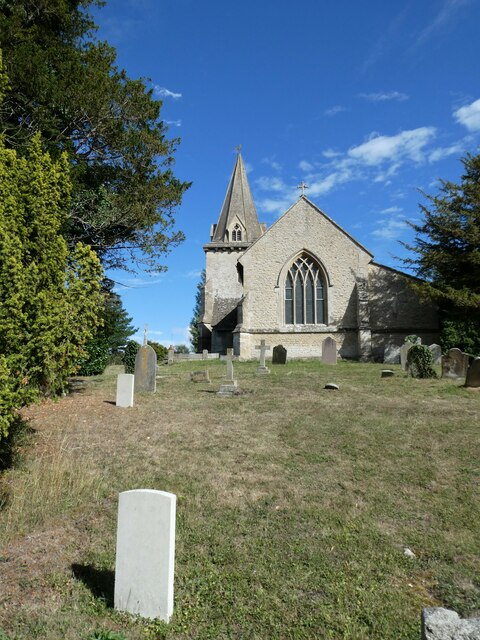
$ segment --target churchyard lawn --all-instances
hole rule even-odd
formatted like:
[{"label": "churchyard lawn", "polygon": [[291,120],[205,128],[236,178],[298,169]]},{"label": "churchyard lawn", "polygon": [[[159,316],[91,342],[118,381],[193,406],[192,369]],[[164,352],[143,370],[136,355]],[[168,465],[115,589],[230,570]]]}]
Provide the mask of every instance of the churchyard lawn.
[{"label": "churchyard lawn", "polygon": [[[50,402],[23,412],[27,424],[14,467],[2,474],[0,489],[0,628],[12,639],[86,640],[101,630],[113,630],[129,640],[205,638],[257,639],[419,640],[421,607],[444,605],[465,616],[480,615],[480,512],[479,501],[480,441],[480,392],[463,389],[456,380],[416,380],[406,377],[395,364],[393,378],[380,379],[385,365],[346,363],[330,366],[311,361],[269,366],[271,375],[256,376],[258,363],[234,363],[234,374],[244,394],[226,399],[215,395],[226,373],[226,363],[208,361],[211,384],[190,382],[190,374],[199,363],[184,363],[161,367],[156,394],[137,394],[134,408],[114,407],[116,375],[123,369],[111,366],[104,375],[75,386],[75,392],[56,403]],[[112,610],[113,576],[118,492],[136,488],[159,489],[177,494],[177,523],[174,615],[170,624],[137,619]],[[323,390],[328,381],[339,385],[339,391]]]}]

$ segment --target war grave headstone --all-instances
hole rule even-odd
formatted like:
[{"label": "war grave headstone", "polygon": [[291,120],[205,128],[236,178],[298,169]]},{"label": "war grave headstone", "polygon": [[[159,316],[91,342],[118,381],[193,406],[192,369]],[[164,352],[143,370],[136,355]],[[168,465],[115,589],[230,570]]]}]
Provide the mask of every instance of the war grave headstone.
[{"label": "war grave headstone", "polygon": [[238,385],[237,380],[234,379],[233,362],[234,349],[228,347],[226,358],[227,368],[225,381],[221,385],[217,395],[222,396],[232,396],[237,393]]},{"label": "war grave headstone", "polygon": [[272,355],[272,364],[278,364],[285,365],[287,361],[287,349],[281,345],[277,345],[273,348]]},{"label": "war grave headstone", "polygon": [[468,387],[476,388],[480,387],[480,357],[475,357],[472,361],[469,366],[466,373],[466,377],[465,386]]},{"label": "war grave headstone", "polygon": [[194,371],[190,373],[190,380],[193,382],[201,382],[210,383],[209,372],[208,370],[200,370],[198,371]]},{"label": "war grave headstone", "polygon": [[174,592],[175,527],[176,505],[176,495],[162,491],[142,489],[120,492],[119,499],[116,550],[116,558],[114,600],[115,609],[153,619],[158,618],[168,623],[173,612]]},{"label": "war grave headstone", "polygon": [[447,353],[442,356],[441,365],[442,363],[442,377],[445,378],[454,378],[453,379],[466,377],[469,359],[467,354],[463,353],[459,348],[452,348]]},{"label": "war grave headstone", "polygon": [[169,365],[173,365],[174,363],[175,353],[173,345],[168,348],[167,359],[167,364]]},{"label": "war grave headstone", "polygon": [[255,346],[255,350],[256,349],[260,350],[260,355],[259,366],[256,372],[257,375],[262,375],[269,374],[270,370],[266,366],[266,351],[271,349],[271,347],[266,345],[264,339],[260,340],[260,345]]},{"label": "war grave headstone", "polygon": [[441,364],[442,354],[441,346],[435,343],[428,346],[432,354],[432,358],[434,366],[435,365],[439,365]]},{"label": "war grave headstone", "polygon": [[336,342],[332,337],[327,337],[322,343],[322,353],[321,360],[323,364],[328,364],[333,365],[337,364],[337,347]]},{"label": "war grave headstone", "polygon": [[385,347],[384,352],[384,357],[383,362],[386,364],[400,364],[400,346],[390,344]]},{"label": "war grave headstone", "polygon": [[121,407],[133,407],[134,401],[134,374],[124,374],[126,373],[117,375],[116,403],[116,406]]},{"label": "war grave headstone", "polygon": [[137,353],[135,358],[134,381],[134,392],[156,392],[156,381],[157,355],[153,348],[147,344],[147,330],[145,326],[144,339],[144,343]]}]

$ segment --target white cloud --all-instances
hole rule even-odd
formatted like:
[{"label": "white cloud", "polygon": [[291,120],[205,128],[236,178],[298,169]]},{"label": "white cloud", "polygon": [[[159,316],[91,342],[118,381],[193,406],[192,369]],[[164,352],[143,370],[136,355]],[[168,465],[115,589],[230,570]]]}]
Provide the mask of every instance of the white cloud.
[{"label": "white cloud", "polygon": [[397,91],[389,91],[391,92],[363,93],[358,94],[360,98],[362,98],[372,102],[376,102],[393,101],[391,100],[400,101],[404,101],[409,99],[409,96],[407,94]]},{"label": "white cloud", "polygon": [[454,111],[453,115],[456,121],[466,127],[470,131],[480,131],[480,99],[477,100]]},{"label": "white cloud", "polygon": [[184,277],[191,278],[200,278],[202,274],[202,270],[192,270],[184,274]]},{"label": "white cloud", "polygon": [[380,211],[380,213],[384,214],[395,213],[400,213],[403,209],[397,206],[391,206],[393,207],[389,207]]},{"label": "white cloud", "polygon": [[258,201],[259,210],[265,213],[270,214],[274,214],[278,216],[282,215],[292,204],[295,199],[295,196],[292,189],[290,197],[287,195],[276,198],[268,198]]},{"label": "white cloud", "polygon": [[452,155],[464,153],[465,146],[462,142],[458,142],[448,147],[439,147],[430,152],[428,158],[430,162],[435,162],[443,159]]},{"label": "white cloud", "polygon": [[263,158],[261,163],[265,163],[273,169],[278,172],[282,170],[282,165],[273,158]]},{"label": "white cloud", "polygon": [[243,162],[245,170],[247,174],[251,173],[254,169],[252,164],[249,163],[245,161]]},{"label": "white cloud", "polygon": [[324,151],[323,150],[322,154],[325,158],[329,159],[341,156],[342,155],[341,152],[333,150],[334,149],[328,149]]},{"label": "white cloud", "polygon": [[339,113],[344,112],[348,109],[340,105],[336,105],[332,107],[325,110],[323,111],[324,115],[329,116],[334,116],[338,114]]},{"label": "white cloud", "polygon": [[385,162],[397,162],[403,159],[408,159],[418,163],[424,161],[424,148],[432,139],[435,135],[436,131],[435,127],[421,127],[416,129],[403,131],[396,135],[390,136],[376,134],[366,142],[350,149],[347,156],[358,162],[370,166],[380,165]]},{"label": "white cloud", "polygon": [[303,160],[299,162],[298,166],[302,172],[309,172],[313,170],[314,168],[314,166],[312,164],[305,160]]},{"label": "white cloud", "polygon": [[372,232],[372,236],[385,240],[389,240],[398,239],[404,232],[408,225],[405,219],[398,217],[393,217],[389,219],[381,219],[376,222],[380,227]]},{"label": "white cloud", "polygon": [[182,94],[171,91],[169,89],[155,85],[154,87],[154,91],[157,96],[164,98],[171,98],[175,100],[182,98]]},{"label": "white cloud", "polygon": [[256,185],[261,189],[267,191],[283,192],[288,188],[281,178],[275,177],[269,177],[261,176],[256,181]]},{"label": "white cloud", "polygon": [[413,48],[423,44],[436,33],[446,28],[451,27],[456,11],[462,6],[470,3],[470,0],[444,0],[442,6],[431,21],[422,31],[414,42]]},{"label": "white cloud", "polygon": [[181,127],[182,123],[181,119],[179,119],[177,120],[170,121],[166,120],[165,123],[168,125],[179,127]]}]

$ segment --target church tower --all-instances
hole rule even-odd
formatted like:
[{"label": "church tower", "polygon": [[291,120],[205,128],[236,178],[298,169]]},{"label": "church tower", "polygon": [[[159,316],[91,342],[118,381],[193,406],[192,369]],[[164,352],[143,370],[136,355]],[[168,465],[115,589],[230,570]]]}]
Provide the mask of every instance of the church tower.
[{"label": "church tower", "polygon": [[218,222],[211,227],[210,242],[204,246],[206,257],[206,276],[204,288],[204,310],[202,320],[199,326],[199,342],[200,350],[207,349],[212,352],[225,353],[227,348],[233,347],[233,331],[241,319],[241,304],[243,297],[243,286],[241,268],[237,263],[238,259],[265,231],[265,226],[259,223],[241,154],[239,150]]}]

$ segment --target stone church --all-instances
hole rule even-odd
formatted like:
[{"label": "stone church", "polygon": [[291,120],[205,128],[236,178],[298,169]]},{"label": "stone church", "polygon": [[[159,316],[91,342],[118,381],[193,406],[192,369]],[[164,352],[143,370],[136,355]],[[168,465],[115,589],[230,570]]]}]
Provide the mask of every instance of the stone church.
[{"label": "stone church", "polygon": [[287,348],[289,358],[320,357],[323,340],[329,336],[336,340],[339,354],[342,358],[381,359],[386,344],[402,345],[407,335],[416,334],[427,344],[438,340],[438,319],[435,307],[421,302],[408,284],[410,276],[375,262],[372,254],[307,198],[304,194],[269,228],[259,222],[240,152],[238,154],[218,222],[211,227],[210,240],[204,247],[206,258],[206,276],[203,299],[203,314],[199,327],[200,349],[223,353],[231,346],[241,359],[253,359],[259,356],[256,347],[263,338],[269,346],[280,344]]}]

